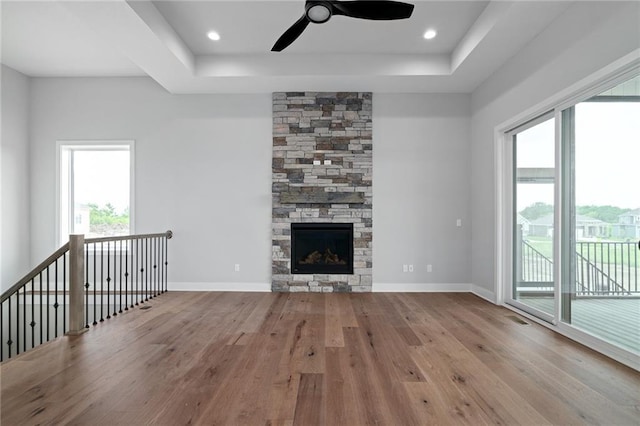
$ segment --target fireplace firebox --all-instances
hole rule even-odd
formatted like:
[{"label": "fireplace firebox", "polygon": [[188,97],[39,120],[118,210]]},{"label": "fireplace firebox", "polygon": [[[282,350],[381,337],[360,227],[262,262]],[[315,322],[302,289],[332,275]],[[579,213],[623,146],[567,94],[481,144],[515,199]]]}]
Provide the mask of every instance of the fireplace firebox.
[{"label": "fireplace firebox", "polygon": [[293,274],[353,274],[353,223],[292,223],[291,228],[291,269]]}]

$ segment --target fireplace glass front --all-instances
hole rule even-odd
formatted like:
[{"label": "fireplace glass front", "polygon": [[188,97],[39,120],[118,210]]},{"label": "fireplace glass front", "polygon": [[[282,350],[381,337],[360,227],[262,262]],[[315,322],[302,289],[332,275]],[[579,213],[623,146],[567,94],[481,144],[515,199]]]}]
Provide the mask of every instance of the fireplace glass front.
[{"label": "fireplace glass front", "polygon": [[353,274],[353,223],[311,223],[297,224],[293,223],[291,227],[291,264],[292,274]]}]

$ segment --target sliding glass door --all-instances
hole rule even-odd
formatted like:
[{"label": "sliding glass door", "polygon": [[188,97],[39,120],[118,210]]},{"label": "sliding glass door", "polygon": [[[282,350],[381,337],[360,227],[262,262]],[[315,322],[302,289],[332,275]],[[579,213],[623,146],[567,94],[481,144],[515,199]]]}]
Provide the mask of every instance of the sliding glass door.
[{"label": "sliding glass door", "polygon": [[513,214],[514,234],[513,255],[513,283],[510,301],[521,308],[531,312],[544,319],[552,320],[555,309],[555,298],[556,288],[553,259],[555,170],[555,119],[551,112],[513,130],[510,134],[513,151],[513,196],[514,204]]},{"label": "sliding glass door", "polygon": [[640,138],[640,78],[636,77],[562,111],[563,144],[567,182],[563,197],[567,213],[563,249],[566,253],[563,280],[562,321],[623,348],[640,352],[640,226]]},{"label": "sliding glass door", "polygon": [[580,102],[569,102],[506,133],[511,169],[511,286],[505,294],[506,302],[543,320],[586,333],[612,345],[634,353],[640,352],[640,176],[640,78],[637,74],[593,96],[585,96]]}]

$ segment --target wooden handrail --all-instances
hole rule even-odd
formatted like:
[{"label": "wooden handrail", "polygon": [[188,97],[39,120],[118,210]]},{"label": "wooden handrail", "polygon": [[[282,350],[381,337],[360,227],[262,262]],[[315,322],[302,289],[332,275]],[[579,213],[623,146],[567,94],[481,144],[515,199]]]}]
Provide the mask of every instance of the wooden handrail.
[{"label": "wooden handrail", "polygon": [[167,237],[167,239],[171,239],[173,234],[170,230],[163,233],[145,234],[132,235],[122,236],[104,237],[94,238],[88,238],[84,240],[85,244],[90,243],[96,243],[101,242],[114,241],[135,240],[148,238]]},{"label": "wooden handrail", "polygon": [[[0,296],[0,303],[4,302],[7,299],[16,291],[36,277],[57,259],[69,250],[69,242],[67,242],[20,280],[6,291]],[[112,241],[135,240],[158,237],[167,237],[167,239],[171,239],[173,234],[170,230],[163,233],[145,234],[109,237],[91,238],[84,240],[85,244]]]},{"label": "wooden handrail", "polygon": [[0,296],[0,303],[4,302],[7,299],[15,292],[30,281],[37,276],[56,260],[69,250],[69,242],[67,242],[51,255],[41,263],[37,266],[14,285],[6,291]]}]

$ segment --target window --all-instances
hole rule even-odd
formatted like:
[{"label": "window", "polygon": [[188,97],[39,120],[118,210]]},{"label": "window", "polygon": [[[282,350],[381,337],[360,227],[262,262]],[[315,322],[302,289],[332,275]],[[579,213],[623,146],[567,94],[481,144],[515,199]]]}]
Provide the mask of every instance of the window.
[{"label": "window", "polygon": [[636,222],[640,209],[640,193],[634,174],[640,154],[640,76],[638,64],[591,83],[579,93],[565,94],[536,108],[539,112],[550,111],[535,118],[535,109],[517,121],[500,126],[498,130],[502,135],[498,156],[502,165],[497,181],[499,189],[498,265],[501,301],[551,324],[557,330],[626,364],[640,349],[640,341],[637,326],[640,320],[640,226]]},{"label": "window", "polygon": [[515,226],[513,230],[513,280],[510,301],[519,308],[532,313],[548,321],[553,321],[555,285],[553,262],[553,252],[555,177],[555,120],[553,112],[534,119],[508,133],[512,141],[513,159],[513,222]]},{"label": "window", "polygon": [[69,234],[84,234],[86,238],[127,235],[132,232],[131,196],[132,172],[132,155],[133,141],[85,142],[58,142],[59,170],[58,182],[59,220],[59,244],[66,242]]}]

